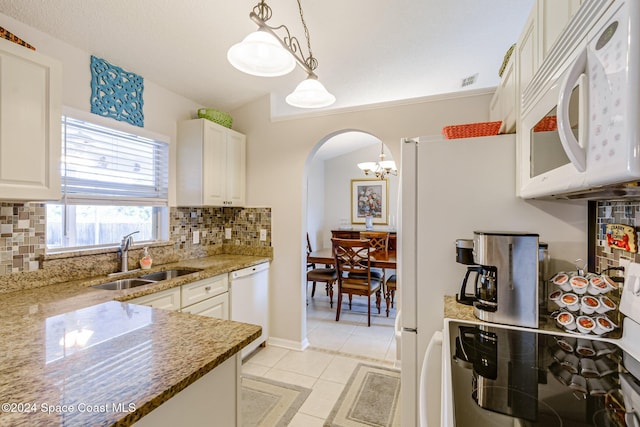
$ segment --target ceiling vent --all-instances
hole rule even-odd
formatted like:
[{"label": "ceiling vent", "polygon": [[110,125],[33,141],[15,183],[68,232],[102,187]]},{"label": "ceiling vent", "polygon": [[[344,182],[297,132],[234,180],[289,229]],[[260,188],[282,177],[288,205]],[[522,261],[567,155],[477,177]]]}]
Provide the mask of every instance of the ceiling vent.
[{"label": "ceiling vent", "polygon": [[478,73],[475,74],[462,79],[462,82],[461,87],[465,87],[473,84],[476,82],[478,75]]}]

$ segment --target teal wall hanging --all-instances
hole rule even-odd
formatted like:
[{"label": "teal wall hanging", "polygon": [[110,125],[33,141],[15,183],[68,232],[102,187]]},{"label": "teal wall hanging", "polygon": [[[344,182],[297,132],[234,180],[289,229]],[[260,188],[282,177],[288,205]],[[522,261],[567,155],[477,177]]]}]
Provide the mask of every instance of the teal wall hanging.
[{"label": "teal wall hanging", "polygon": [[105,61],[105,60],[91,55],[91,112],[105,117],[110,117],[120,121],[124,121],[144,128],[143,99],[143,92],[144,86],[142,77],[138,75],[124,70]]}]

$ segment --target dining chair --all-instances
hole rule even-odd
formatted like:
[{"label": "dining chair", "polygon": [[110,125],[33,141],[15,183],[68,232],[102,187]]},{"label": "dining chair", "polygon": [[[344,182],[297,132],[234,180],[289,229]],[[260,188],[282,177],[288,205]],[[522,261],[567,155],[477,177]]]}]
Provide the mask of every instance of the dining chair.
[{"label": "dining chair", "polygon": [[[317,282],[325,283],[326,291],[330,301],[330,307],[333,308],[333,285],[337,279],[337,273],[336,269],[326,265],[325,268],[316,267],[315,263],[307,262],[307,282],[312,282],[312,290],[311,297],[315,297],[316,286]],[[308,233],[307,234],[307,256],[312,252],[312,248]]]},{"label": "dining chair", "polygon": [[[389,232],[371,231],[366,232],[360,232],[360,239],[367,239],[370,241],[371,251],[378,251],[386,253],[388,252],[389,242]],[[381,283],[384,284],[386,271],[384,269],[376,268],[372,268],[372,274],[381,280]]]},{"label": "dining chair", "polygon": [[372,250],[374,251],[378,250],[386,252],[388,251],[389,243],[389,232],[371,231],[364,232],[360,232],[360,239],[366,239],[370,240],[370,245]]},{"label": "dining chair", "polygon": [[372,276],[371,272],[370,245],[370,241],[366,239],[340,239],[332,238],[332,245],[337,273],[338,291],[336,321],[339,321],[342,305],[343,294],[348,294],[349,298],[349,309],[352,309],[352,295],[363,296],[367,296],[367,325],[371,326],[371,295],[376,295],[376,307],[380,314],[381,306],[381,280]]},{"label": "dining chair", "polygon": [[390,306],[392,309],[394,305],[394,299],[397,288],[397,278],[396,274],[392,274],[387,280],[385,286],[386,311],[387,318],[389,315]]}]

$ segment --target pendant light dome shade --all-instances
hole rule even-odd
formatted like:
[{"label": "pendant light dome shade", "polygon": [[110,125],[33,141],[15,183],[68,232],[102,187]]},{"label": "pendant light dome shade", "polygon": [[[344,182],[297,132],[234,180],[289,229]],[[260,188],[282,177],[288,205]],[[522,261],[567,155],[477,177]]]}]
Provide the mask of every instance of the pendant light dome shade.
[{"label": "pendant light dome shade", "polygon": [[299,83],[295,90],[285,98],[287,103],[288,104],[295,107],[304,108],[320,108],[332,105],[336,100],[335,96],[328,92],[324,86],[319,82],[315,76],[309,76],[308,78]]},{"label": "pendant light dome shade", "polygon": [[227,57],[228,61],[237,69],[245,73],[256,76],[267,77],[273,77],[287,74],[293,70],[296,65],[296,61],[289,51],[283,48],[279,40],[271,34],[261,30],[257,30],[243,39],[243,41],[234,45],[228,50]]}]

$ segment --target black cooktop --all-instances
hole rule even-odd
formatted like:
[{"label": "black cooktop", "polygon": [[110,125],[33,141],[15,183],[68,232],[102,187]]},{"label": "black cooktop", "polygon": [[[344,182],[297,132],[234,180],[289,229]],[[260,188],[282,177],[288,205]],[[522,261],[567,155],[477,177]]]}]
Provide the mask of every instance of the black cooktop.
[{"label": "black cooktop", "polygon": [[452,384],[456,427],[504,426],[613,426],[640,425],[632,403],[640,400],[640,382],[634,377],[636,360],[616,345],[579,336],[554,335],[534,330],[528,331],[451,321],[449,328],[452,357]]}]

